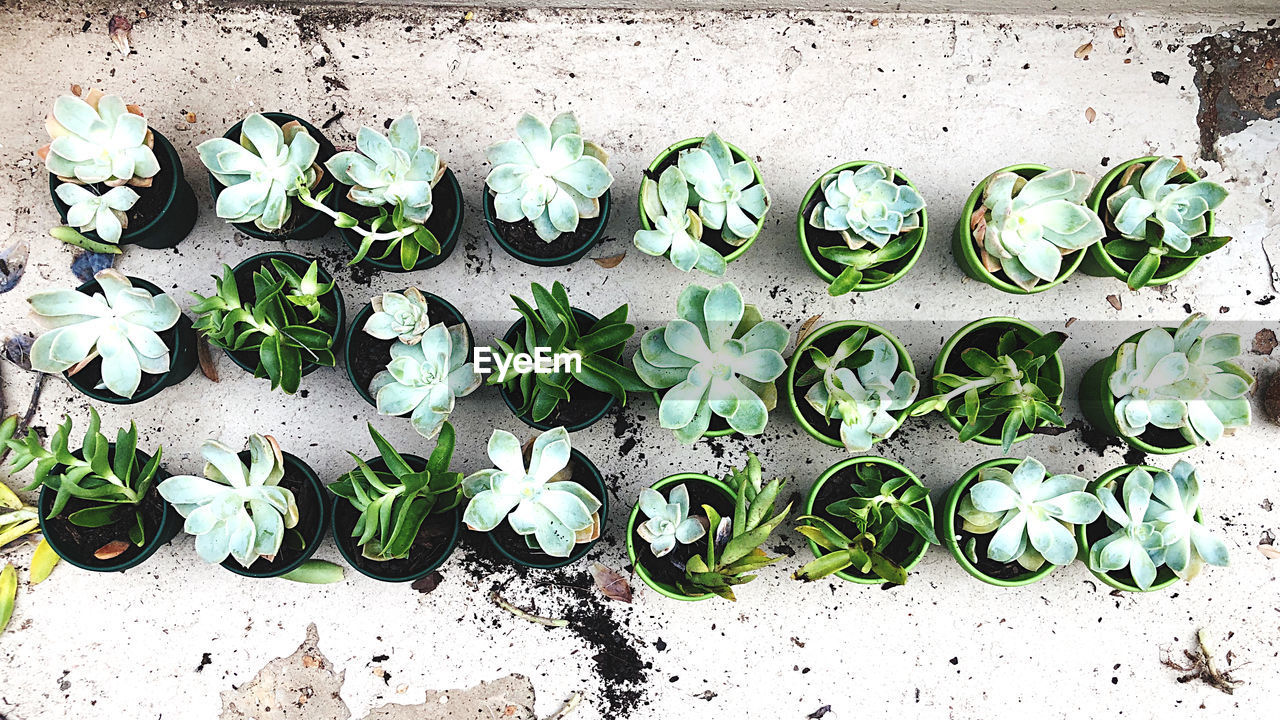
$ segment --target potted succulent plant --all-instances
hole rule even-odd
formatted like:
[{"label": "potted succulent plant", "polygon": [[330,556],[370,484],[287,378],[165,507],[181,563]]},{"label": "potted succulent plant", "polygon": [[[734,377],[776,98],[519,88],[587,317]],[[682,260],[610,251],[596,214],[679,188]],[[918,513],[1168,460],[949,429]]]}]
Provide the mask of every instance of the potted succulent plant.
[{"label": "potted succulent plant", "polygon": [[829,295],[838,296],[853,291],[865,292],[880,289],[896,282],[907,274],[923,252],[928,226],[925,202],[911,182],[900,172],[882,163],[870,161],[854,161],[837,166],[816,180],[802,200],[797,220],[797,234],[801,250],[814,273],[827,282]]},{"label": "potted succulent plant", "polygon": [[954,231],[952,249],[957,262],[967,275],[1008,293],[1027,294],[1042,292],[1058,285],[1073,273],[1084,258],[1083,250],[1099,241],[1106,234],[1097,213],[1084,204],[1093,182],[1087,174],[1065,169],[1052,170],[1042,165],[1021,164],[1007,167],[997,171],[980,182],[970,195]]},{"label": "potted succulent plant", "polygon": [[1170,472],[1147,466],[1122,466],[1105,474],[1088,486],[1101,503],[1102,515],[1094,522],[1077,526],[1076,535],[1094,575],[1111,587],[1128,591],[1153,591],[1168,587],[1180,580],[1191,581],[1205,564],[1225,566],[1229,563],[1228,548],[1222,540],[1210,534],[1203,524],[1199,504],[1200,489],[1195,468],[1185,461],[1179,461]]},{"label": "potted succulent plant", "polygon": [[298,196],[304,192],[323,197],[330,206],[337,201],[330,191],[334,179],[325,175],[322,164],[336,153],[334,146],[319,130],[306,121],[286,113],[253,113],[232,127],[223,137],[205,141],[197,147],[201,160],[210,173],[210,191],[214,198],[217,216],[233,224],[241,233],[263,240],[298,240],[313,239],[324,234],[329,224],[328,216],[302,204]]},{"label": "potted succulent plant", "polygon": [[1013,458],[1002,458],[986,461],[972,468],[950,487],[939,525],[942,543],[961,566],[973,576],[992,585],[1010,587],[1037,583],[1058,567],[1076,561],[1078,550],[1074,528],[1096,521],[1101,512],[1101,506],[1094,495],[1086,491],[1087,481],[1080,477],[1064,474],[1049,476],[1043,464],[1029,457],[1020,461]]},{"label": "potted succulent plant", "polygon": [[745,435],[760,435],[767,424],[768,412],[777,405],[777,389],[774,382],[788,367],[781,354],[789,342],[789,333],[779,322],[763,320],[756,306],[746,305],[737,287],[727,282],[710,289],[693,284],[683,291],[676,306],[679,318],[646,333],[632,361],[641,380],[660,395],[659,420],[662,427],[673,430],[678,440],[689,445],[704,436],[724,436],[736,431]]},{"label": "potted succulent plant", "polygon": [[272,390],[279,388],[290,395],[297,391],[302,377],[321,366],[334,367],[335,359],[332,349],[344,331],[345,308],[341,293],[331,276],[312,261],[292,253],[275,252],[255,255],[233,268],[224,265],[222,278],[215,277],[216,293],[208,297],[192,292],[198,302],[191,308],[198,316],[194,326],[214,345],[225,350],[235,364],[257,377],[270,379]]},{"label": "potted succulent plant", "polygon": [[600,146],[584,139],[578,121],[572,112],[558,114],[549,126],[531,114],[525,112],[516,125],[517,138],[492,145],[486,151],[486,157],[493,166],[485,181],[487,189],[484,199],[485,222],[494,238],[505,251],[525,263],[542,266],[566,265],[582,258],[602,237],[609,218],[612,176],[606,166],[609,156]]},{"label": "potted succulent plant", "polygon": [[100,419],[96,411],[90,408],[90,420],[79,449],[71,450],[72,419],[68,415],[45,446],[36,430],[29,430],[26,437],[7,440],[12,473],[34,465],[34,480],[26,490],[40,489],[38,513],[41,532],[57,555],[78,567],[98,572],[122,571],[142,563],[175,536],[181,526],[177,515],[156,490],[156,482],[169,477],[160,466],[162,448],[157,448],[154,457],[138,448],[138,432],[132,422],[128,430],[120,429],[113,444],[100,430]]},{"label": "potted succulent plant", "polygon": [[583,557],[599,538],[608,510],[606,489],[598,469],[583,453],[571,447],[570,436],[565,428],[557,427],[544,432],[523,448],[512,433],[495,429],[488,443],[488,455],[496,467],[474,473],[463,480],[462,491],[468,500],[462,520],[472,530],[486,533],[498,552],[521,565],[537,568],[556,568],[565,566]]},{"label": "potted succulent plant", "polygon": [[155,285],[108,268],[95,274],[94,280],[74,290],[41,291],[28,298],[33,310],[50,328],[31,345],[31,368],[42,372],[63,374],[73,387],[95,400],[116,404],[138,403],[187,378],[198,364],[197,344],[192,321],[182,314],[176,303]]},{"label": "potted succulent plant", "polygon": [[[754,580],[754,572],[781,559],[769,556],[761,547],[790,512],[790,504],[775,514],[775,506],[786,481],[777,477],[765,484],[760,463],[755,454],[749,454],[746,466],[731,471],[722,481],[696,472],[668,476],[643,491],[627,522],[627,546],[630,563],[645,583],[668,598],[693,601],[719,596],[732,601],[737,600],[732,587]],[[697,542],[705,537],[705,546]]]},{"label": "potted succulent plant", "polygon": [[[646,254],[667,256],[678,269],[687,272],[695,267],[713,276],[723,276],[726,265],[744,254],[760,233],[771,199],[755,162],[739,148],[726,142],[714,131],[706,136],[686,139],[667,148],[651,163],[642,180],[639,204],[640,231],[635,236],[635,246]],[[713,235],[705,230],[719,231]]]},{"label": "potted succulent plant", "polygon": [[1115,167],[1096,185],[1089,199],[1089,206],[1105,220],[1106,240],[1090,247],[1080,271],[1097,276],[1110,276],[1125,281],[1130,289],[1166,284],[1186,274],[1205,256],[1225,246],[1232,238],[1213,236],[1213,213],[1227,197],[1228,191],[1220,184],[1204,180],[1188,168],[1183,158],[1147,156],[1130,160]]},{"label": "potted succulent plant", "polygon": [[1014,443],[1025,440],[1042,422],[1064,428],[1065,424],[1061,417],[1064,375],[1058,349],[1067,338],[1062,332],[1043,333],[1033,325],[1011,317],[995,317],[978,320],[960,329],[945,344],[933,367],[935,395],[916,402],[908,411],[912,417],[940,411],[958,432],[961,443],[972,440],[989,445],[1000,445],[1006,454]]},{"label": "potted succulent plant", "polygon": [[1083,413],[1093,425],[1148,453],[1163,454],[1181,453],[1208,442],[1217,442],[1227,433],[1250,425],[1251,409],[1248,394],[1255,381],[1237,362],[1242,349],[1240,336],[1226,333],[1201,338],[1210,323],[1204,314],[1197,313],[1188,317],[1177,329],[1157,327],[1131,336],[1111,355],[1095,363],[1083,376],[1079,397]]},{"label": "potted succulent plant", "polygon": [[[900,426],[920,387],[911,358],[897,338],[881,327],[861,321],[851,320],[828,324],[808,335],[796,349],[788,366],[786,381],[787,398],[795,419],[808,434],[829,445],[844,448],[854,453],[867,452],[874,443],[887,438]],[[800,393],[804,387],[809,387],[801,400]]]},{"label": "potted succulent plant", "polygon": [[370,423],[368,428],[380,456],[365,461],[352,454],[357,466],[327,487],[334,496],[330,515],[334,540],[347,563],[369,577],[390,582],[404,582],[419,579],[439,568],[453,551],[460,537],[461,520],[459,512],[461,473],[450,470],[455,441],[454,428],[445,422],[429,459],[399,453]]},{"label": "potted succulent plant", "polygon": [[930,544],[939,544],[933,528],[933,510],[927,489],[911,471],[899,463],[882,458],[863,456],[844,460],[827,469],[816,481],[809,494],[798,531],[808,539],[815,558],[793,574],[797,580],[812,581],[832,575],[857,584],[906,584],[908,572],[922,559]]},{"label": "potted succulent plant", "polygon": [[322,486],[312,469],[294,455],[283,452],[274,437],[254,434],[248,438],[248,450],[240,452],[215,440],[206,440],[200,450],[206,461],[203,476],[173,476],[158,484],[159,492],[185,518],[184,531],[196,537],[195,545],[198,556],[207,563],[221,563],[223,567],[242,576],[262,578],[282,576],[300,567],[315,551],[327,528],[328,503]]},{"label": "potted succulent plant", "polygon": [[601,319],[571,306],[564,286],[556,281],[550,291],[535,282],[532,286],[533,304],[511,295],[522,318],[514,323],[491,352],[497,369],[488,376],[487,383],[498,386],[508,407],[525,423],[540,430],[563,425],[572,433],[598,422],[617,402],[625,405],[627,391],[648,391],[635,372],[619,363],[623,345],[635,332],[634,326],[626,323],[629,307],[623,304]]},{"label": "potted succulent plant", "polygon": [[55,236],[96,252],[119,253],[118,245],[133,245],[153,249],[174,247],[188,235],[198,217],[195,197],[184,176],[180,159],[172,144],[148,124],[139,107],[95,89],[79,92],[79,86],[72,86],[73,94],[58,97],[45,124],[52,141],[36,152],[48,170],[51,196],[63,222],[70,226],[54,232]]}]

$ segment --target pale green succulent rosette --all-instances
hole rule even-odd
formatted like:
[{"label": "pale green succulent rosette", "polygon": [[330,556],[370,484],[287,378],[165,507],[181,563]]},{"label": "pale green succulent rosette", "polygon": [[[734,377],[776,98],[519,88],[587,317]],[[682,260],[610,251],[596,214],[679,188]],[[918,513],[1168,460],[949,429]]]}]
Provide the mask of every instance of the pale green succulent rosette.
[{"label": "pale green succulent rosette", "polygon": [[447,327],[441,323],[429,327],[418,343],[412,344],[397,341],[390,349],[391,359],[386,368],[374,377],[369,388],[380,414],[394,416],[410,414],[411,423],[419,434],[428,439],[435,438],[453,410],[456,397],[468,395],[481,385],[482,377],[475,372],[473,364],[465,361],[468,341],[466,328],[462,325]]},{"label": "pale green succulent rosette", "polygon": [[128,222],[126,212],[135,205],[140,196],[131,188],[124,186],[114,187],[100,195],[80,185],[72,183],[62,183],[55,191],[59,199],[69,205],[66,222],[81,232],[96,232],[103,242],[117,245]]},{"label": "pale green succulent rosette", "polygon": [[120,97],[90,89],[83,98],[67,95],[59,97],[55,102],[52,114],[46,120],[46,128],[53,141],[40,151],[48,170],[65,181],[81,184],[103,183],[110,186],[132,185],[146,186],[161,169],[151,146],[152,140],[147,123],[140,112],[126,104]]},{"label": "pale green succulent rosette", "polygon": [[698,516],[690,517],[690,499],[687,488],[683,483],[670,490],[669,498],[664,498],[660,492],[651,488],[642,489],[638,506],[647,519],[635,527],[641,538],[650,544],[650,549],[655,557],[663,557],[681,544],[691,544],[704,536],[707,531],[706,518]]},{"label": "pale green succulent rosette", "polygon": [[653,229],[639,229],[634,236],[634,244],[640,251],[653,256],[669,255],[671,262],[684,273],[696,268],[714,277],[722,277],[727,266],[725,258],[713,248],[701,242],[703,223],[697,212],[689,206],[691,193],[688,180],[679,167],[673,165],[666,168],[656,183],[647,177],[642,181],[641,200],[643,211],[652,221]]},{"label": "pale green succulent rosette", "polygon": [[233,223],[252,223],[263,231],[281,230],[292,214],[292,199],[298,196],[300,186],[310,188],[318,183],[321,173],[315,161],[321,145],[300,122],[293,121],[280,126],[260,113],[253,113],[243,120],[240,142],[224,138],[209,139],[197,147],[201,160],[213,177],[226,188],[217,194],[216,215]]}]

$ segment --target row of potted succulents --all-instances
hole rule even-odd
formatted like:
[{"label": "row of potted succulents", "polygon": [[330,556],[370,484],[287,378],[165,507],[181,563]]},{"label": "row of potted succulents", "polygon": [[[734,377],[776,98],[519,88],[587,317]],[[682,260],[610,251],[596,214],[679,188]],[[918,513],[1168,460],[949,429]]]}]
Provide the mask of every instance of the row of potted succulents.
[{"label": "row of potted succulents", "polygon": [[[407,114],[388,124],[387,134],[362,126],[354,150],[339,152],[317,127],[288,113],[253,113],[219,137],[199,144],[217,214],[246,234],[264,240],[313,239],[335,225],[354,254],[351,261],[394,272],[432,268],[445,260],[456,246],[463,216],[462,192],[455,174],[423,140],[417,122]],[[1056,286],[1077,270],[1124,280],[1130,288],[1165,284],[1189,272],[1202,257],[1224,246],[1230,238],[1213,235],[1213,214],[1226,198],[1226,188],[1195,175],[1179,157],[1141,157],[1119,164],[1096,183],[1085,173],[1030,164],[1006,167],[981,180],[969,196],[953,234],[952,251],[964,273],[1007,293],[1038,293]],[[49,171],[52,198],[66,225],[55,229],[54,236],[100,252],[118,252],[120,243],[155,248],[178,244],[194,225],[197,205],[172,144],[148,126],[138,107],[92,90],[58,98],[46,123],[52,142],[39,150]],[[548,266],[568,264],[583,257],[603,236],[611,210],[609,155],[585,137],[573,113],[562,113],[548,125],[528,113],[518,119],[515,138],[489,147],[484,208],[485,223],[500,247],[526,263]],[[717,277],[758,238],[772,199],[751,156],[713,132],[669,146],[646,168],[640,186],[635,246],[645,254],[667,257],[681,271],[698,270]],[[795,229],[803,255],[833,295],[884,288],[904,277],[922,253],[928,230],[927,206],[919,190],[899,171],[881,162],[859,161],[838,165],[814,182],[802,201]]]}]

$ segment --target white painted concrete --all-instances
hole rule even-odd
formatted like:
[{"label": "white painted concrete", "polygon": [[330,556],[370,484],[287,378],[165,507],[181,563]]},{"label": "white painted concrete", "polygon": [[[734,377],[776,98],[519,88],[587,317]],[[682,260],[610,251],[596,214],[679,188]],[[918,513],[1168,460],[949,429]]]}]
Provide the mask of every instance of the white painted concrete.
[{"label": "white painted concrete", "polygon": [[[31,161],[47,106],[72,82],[103,86],[138,103],[179,149],[206,214],[178,252],[128,251],[119,266],[167,288],[208,290],[217,267],[269,248],[214,219],[194,147],[251,111],[285,109],[320,121],[346,111],[328,132],[341,145],[359,128],[413,109],[469,194],[463,245],[443,267],[411,279],[461,306],[483,339],[514,320],[507,293],[527,293],[528,282],[563,280],[577,304],[596,313],[628,301],[644,328],[666,321],[688,276],[634,250],[612,271],[585,260],[570,268],[539,270],[518,263],[495,248],[479,219],[484,145],[510,135],[518,113],[575,110],[590,136],[612,151],[617,213],[599,257],[629,250],[639,172],[667,143],[711,129],[755,153],[777,201],[762,238],[728,273],[750,300],[794,329],[810,316],[871,319],[897,332],[921,367],[962,321],[1014,313],[1049,329],[1078,318],[1064,354],[1071,388],[1090,363],[1140,326],[1182,320],[1184,302],[1246,333],[1277,324],[1276,307],[1254,304],[1275,291],[1261,249],[1276,230],[1276,122],[1223,142],[1224,165],[1205,164],[1235,191],[1220,219],[1239,239],[1173,288],[1130,293],[1115,281],[1080,276],[1054,291],[1020,301],[963,278],[947,248],[951,225],[975,180],[1016,160],[1089,170],[1144,153],[1197,153],[1196,96],[1186,45],[1204,34],[1257,25],[1190,16],[1113,18],[1058,26],[1032,17],[884,15],[874,27],[866,17],[810,13],[475,12],[405,9],[298,16],[269,10],[178,12],[164,4],[133,27],[134,55],[118,58],[106,36],[105,13],[26,7],[0,14],[1,84],[8,108],[0,122],[0,243],[31,240],[31,263],[19,289],[0,297],[2,325],[35,330],[22,298],[38,289],[72,284],[70,251],[44,236],[55,220],[42,170]],[[1078,564],[1020,591],[981,586],[935,548],[904,588],[889,591],[824,582],[802,587],[786,578],[809,554],[793,532],[783,539],[799,552],[742,590],[740,603],[676,604],[638,586],[635,605],[610,608],[652,666],[647,697],[631,718],[800,718],[830,704],[828,717],[1153,717],[1203,707],[1202,717],[1258,717],[1280,690],[1275,669],[1277,566],[1254,549],[1265,533],[1277,533],[1275,455],[1280,431],[1259,418],[1253,429],[1188,457],[1203,469],[1205,514],[1231,546],[1234,564],[1164,594],[1112,597]],[[188,539],[179,539],[139,570],[107,578],[61,566],[44,585],[21,589],[11,629],[0,639],[0,713],[11,718],[215,718],[221,691],[250,679],[268,660],[291,653],[315,621],[323,651],[347,677],[342,695],[356,718],[383,702],[420,702],[427,690],[460,687],[516,671],[532,677],[542,716],[579,688],[588,696],[574,718],[604,718],[591,649],[573,634],[524,624],[490,605],[458,556],[445,567],[443,584],[429,597],[359,577],[329,588],[249,581],[198,562]],[[136,419],[148,444],[164,444],[170,470],[197,470],[200,440],[269,431],[329,479],[347,468],[345,451],[369,452],[366,419],[409,448],[418,445],[406,421],[377,418],[336,370],[307,377],[308,398],[276,395],[223,360],[217,386],[198,376],[141,407],[99,407],[108,425]],[[932,225],[926,254],[906,281],[854,299],[829,299],[795,247],[793,216],[815,176],[844,160],[879,158],[905,169],[928,200]],[[652,402],[639,398],[625,417],[643,426],[626,457],[607,423],[573,438],[616,481],[615,509],[595,559],[621,568],[624,517],[639,488],[677,470],[721,473],[755,449],[772,473],[794,477],[799,492],[844,453],[813,442],[781,411],[761,438],[684,448],[658,427]],[[957,443],[939,419],[913,421],[883,449],[938,489],[999,450]],[[1230,697],[1197,683],[1179,684],[1159,659],[1180,652],[1203,625],[1248,683]],[[478,470],[491,427],[524,431],[491,390],[459,402],[460,465]],[[1098,458],[1072,434],[1034,439],[1015,449],[1091,478],[1123,462],[1120,450]],[[507,597],[555,616],[570,590],[538,585],[534,576],[508,585]],[[38,419],[50,425],[66,410],[83,423],[88,403],[60,382],[52,382]],[[362,287],[344,270],[339,281],[351,307],[406,280],[389,275]],[[24,403],[32,380],[5,366],[3,391],[10,407]],[[1254,371],[1272,373],[1276,361],[1249,355]],[[287,249],[342,248],[337,237]],[[19,548],[2,556],[24,566],[30,551]],[[1087,62],[1072,55],[1089,40],[1095,46]],[[318,556],[339,559],[330,544]]]}]

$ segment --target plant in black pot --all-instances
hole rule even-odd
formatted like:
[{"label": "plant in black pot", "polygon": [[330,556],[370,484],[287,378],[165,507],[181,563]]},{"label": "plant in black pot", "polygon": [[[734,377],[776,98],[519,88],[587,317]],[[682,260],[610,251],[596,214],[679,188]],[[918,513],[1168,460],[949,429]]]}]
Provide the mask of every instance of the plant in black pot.
[{"label": "plant in black pot", "polygon": [[619,363],[624,343],[636,332],[634,326],[626,322],[630,307],[622,305],[600,319],[571,306],[564,286],[556,281],[550,290],[536,283],[532,284],[533,304],[515,296],[511,296],[521,317],[491,351],[495,371],[488,376],[487,385],[498,385],[508,406],[522,421],[540,430],[563,425],[571,432],[583,429],[598,421],[616,402],[625,405],[628,392],[649,390],[634,371]]},{"label": "plant in black pot", "polygon": [[332,367],[336,364],[332,346],[343,331],[344,306],[341,295],[331,277],[320,269],[317,263],[289,253],[268,253],[251,258],[233,269],[224,264],[222,278],[215,277],[216,293],[208,297],[192,292],[198,302],[191,308],[198,316],[194,326],[214,345],[225,350],[237,365],[258,377],[270,379],[272,389],[280,388],[289,395],[297,392],[302,376],[321,366]]},{"label": "plant in black pot", "polygon": [[202,476],[174,476],[158,484],[160,492],[186,520],[183,530],[196,537],[196,553],[207,563],[220,563],[231,572],[252,577],[278,577],[299,568],[313,553],[327,528],[328,505],[316,474],[297,457],[283,452],[273,436],[250,435],[247,452],[239,452],[215,440],[205,440],[200,451],[207,462]]},{"label": "plant in black pot", "polygon": [[531,114],[525,113],[517,123],[517,138],[493,145],[486,150],[486,155],[493,168],[487,176],[484,203],[485,219],[492,235],[504,250],[521,261],[534,265],[553,266],[569,264],[585,255],[602,238],[609,216],[610,199],[609,191],[614,179],[607,168],[608,154],[599,146],[583,138],[580,125],[572,112],[557,115],[549,126]]},{"label": "plant in black pot", "polygon": [[157,287],[109,268],[98,272],[92,281],[75,290],[42,291],[28,298],[33,310],[51,328],[33,342],[30,353],[32,368],[45,373],[61,373],[81,392],[100,401],[123,404],[140,402],[189,377],[198,361],[193,323],[182,314],[175,301]]},{"label": "plant in black pot", "polygon": [[76,86],[73,94],[58,97],[45,127],[53,141],[37,151],[50,173],[50,188],[54,203],[65,225],[51,232],[58,239],[101,253],[120,253],[119,245],[132,244],[147,248],[175,247],[190,232],[198,214],[194,194],[186,181],[178,155],[170,142],[149,126],[139,107],[92,88],[81,94]]},{"label": "plant in black pot", "polygon": [[344,558],[360,572],[376,579],[395,582],[412,581],[427,575],[442,565],[459,541],[461,521],[459,515],[461,473],[450,470],[456,435],[451,424],[445,423],[429,459],[400,454],[370,423],[368,429],[380,456],[366,462],[353,454],[357,467],[327,487],[335,495],[331,517],[333,536]]},{"label": "plant in black pot", "polygon": [[152,457],[139,449],[137,427],[118,430],[114,444],[100,431],[100,417],[91,407],[89,424],[78,450],[71,450],[72,420],[68,415],[49,440],[47,449],[36,430],[30,430],[25,438],[8,440],[13,473],[34,464],[34,480],[27,490],[41,489],[39,504],[41,529],[55,553],[78,567],[96,571],[119,571],[138,565],[173,538],[180,527],[176,515],[157,491],[155,482],[168,476],[160,468],[161,448]]}]

